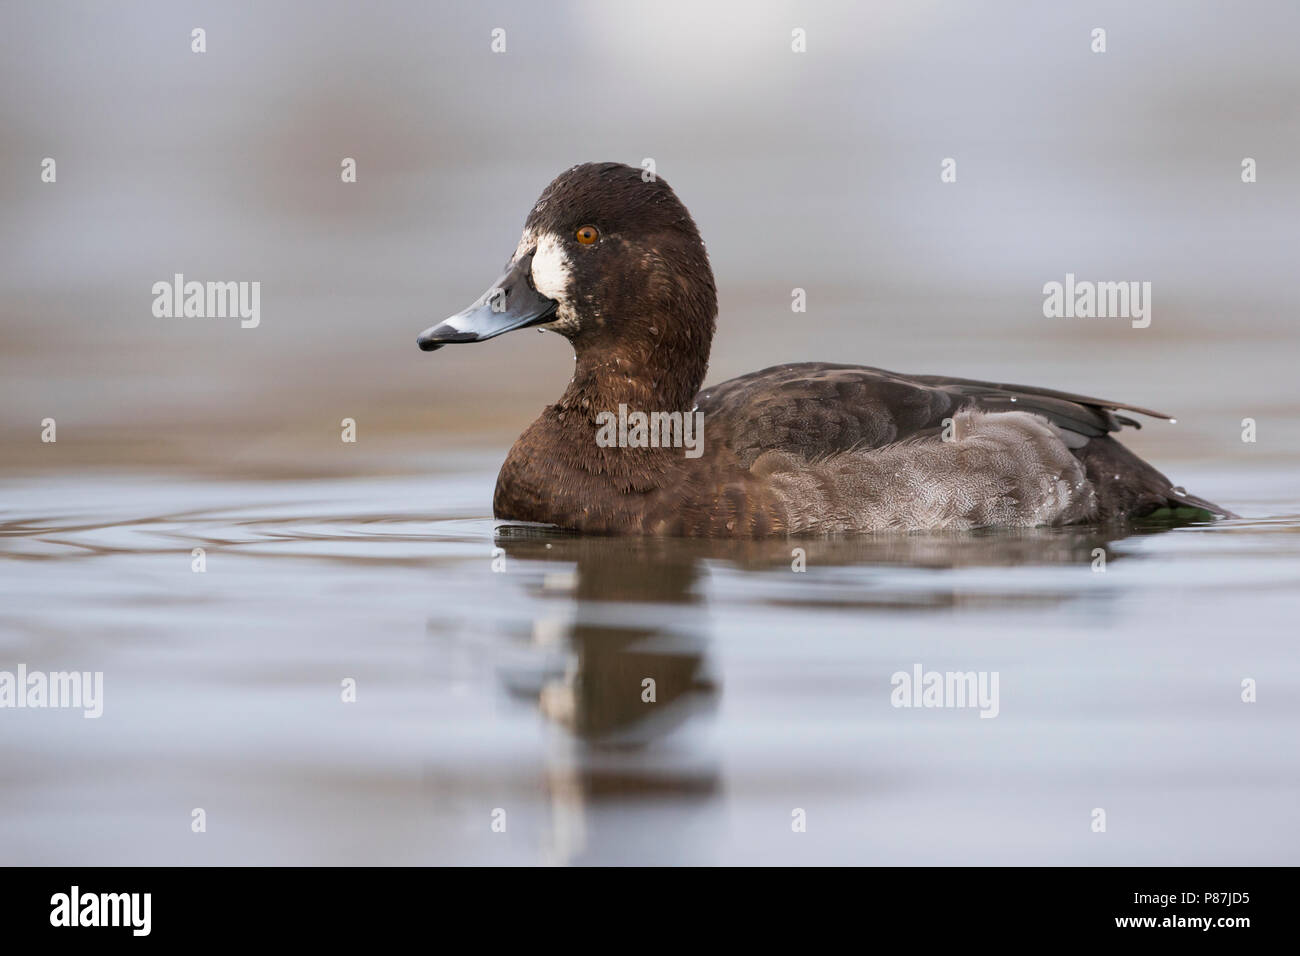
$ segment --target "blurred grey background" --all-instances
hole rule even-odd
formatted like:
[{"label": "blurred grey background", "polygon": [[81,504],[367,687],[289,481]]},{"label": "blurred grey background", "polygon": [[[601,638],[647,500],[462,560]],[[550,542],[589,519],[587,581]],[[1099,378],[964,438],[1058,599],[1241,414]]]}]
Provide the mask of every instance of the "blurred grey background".
[{"label": "blurred grey background", "polygon": [[[6,3],[0,35],[0,376],[0,466],[9,471],[138,466],[271,476],[414,468],[460,447],[501,449],[562,389],[573,359],[562,338],[523,334],[427,356],[414,347],[416,332],[474,300],[513,249],[529,204],[556,173],[577,161],[653,159],[701,225],[719,282],[721,311],[710,381],[782,361],[822,359],[1054,386],[1165,409],[1181,424],[1146,428],[1132,443],[1164,460],[1295,459],[1297,213],[1300,209],[1300,7],[1285,1],[1234,3],[559,3]],[[1145,331],[1115,319],[1044,319],[1041,287],[1069,271],[1087,279],[1152,281],[1155,319]],[[179,272],[192,279],[262,282],[262,325],[246,331],[233,319],[155,319],[151,284]],[[338,423],[355,417],[361,444],[340,451]],[[1259,444],[1242,446],[1240,419],[1260,420]],[[42,418],[58,420],[58,445],[39,442]],[[957,158],[958,183],[939,183],[940,160]],[[790,314],[790,289],[807,289],[808,313]],[[340,182],[341,158],[357,159],[358,183]],[[1092,28],[1107,29],[1108,52],[1090,52]],[[40,182],[42,158],[57,160],[57,184]],[[1240,162],[1257,159],[1258,183],[1241,183]],[[192,28],[206,29],[207,53],[190,52]],[[792,28],[807,30],[807,53],[791,53]],[[506,29],[507,53],[491,53],[491,30]]]}]

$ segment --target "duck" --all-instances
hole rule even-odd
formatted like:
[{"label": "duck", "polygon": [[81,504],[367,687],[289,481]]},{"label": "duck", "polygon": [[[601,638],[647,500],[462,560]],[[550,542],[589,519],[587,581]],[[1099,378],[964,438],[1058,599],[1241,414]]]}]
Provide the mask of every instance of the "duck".
[{"label": "duck", "polygon": [[[1134,415],[1170,420],[1163,412],[1053,389],[932,375],[906,375],[866,366],[808,362],[781,364],[703,388],[718,314],[716,284],[705,246],[693,217],[662,176],[620,162],[576,164],[552,180],[535,203],[503,273],[473,305],[418,334],[421,351],[485,341],[522,328],[549,330],[567,338],[575,353],[574,375],[562,394],[518,438],[500,468],[492,512],[500,522],[545,525],[577,534],[753,538],[1063,526],[1131,521],[1159,514],[1236,518],[1226,509],[1184,491],[1113,437],[1125,427],[1141,427]],[[691,445],[687,432],[695,421],[703,426]]]}]

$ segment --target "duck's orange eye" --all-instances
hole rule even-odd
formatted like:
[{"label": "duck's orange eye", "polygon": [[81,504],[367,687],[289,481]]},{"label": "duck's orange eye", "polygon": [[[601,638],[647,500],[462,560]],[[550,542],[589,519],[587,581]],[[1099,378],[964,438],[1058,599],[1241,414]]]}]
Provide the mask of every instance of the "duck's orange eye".
[{"label": "duck's orange eye", "polygon": [[577,230],[576,235],[577,240],[583,244],[591,244],[597,241],[599,234],[598,230],[593,225],[584,225]]}]

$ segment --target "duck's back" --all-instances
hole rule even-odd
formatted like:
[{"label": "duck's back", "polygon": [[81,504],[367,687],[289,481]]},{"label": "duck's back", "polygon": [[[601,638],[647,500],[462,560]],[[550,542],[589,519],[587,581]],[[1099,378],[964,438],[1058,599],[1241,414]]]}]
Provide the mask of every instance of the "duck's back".
[{"label": "duck's back", "polygon": [[[1116,412],[1131,412],[1166,419],[1167,415],[1133,406],[1054,390],[928,375],[902,375],[875,368],[825,363],[800,363],[770,367],[702,390],[697,397],[698,409],[704,413],[708,441],[725,443],[747,469],[768,453],[780,455],[788,471],[794,462],[823,463],[845,455],[858,455],[904,442],[919,450],[952,435],[953,421],[960,413],[982,412],[986,431],[999,414],[1021,412],[1046,420],[1057,437],[1081,465],[1095,495],[1095,506],[1087,519],[1106,520],[1121,517],[1139,517],[1166,507],[1195,507],[1229,517],[1227,510],[1174,488],[1169,479],[1110,437],[1126,426],[1141,427],[1135,419]],[[1011,444],[1048,441],[1029,430],[1022,439],[1010,435]],[[943,479],[941,462],[934,465],[936,480]],[[917,456],[898,455],[901,462],[913,463]]]}]

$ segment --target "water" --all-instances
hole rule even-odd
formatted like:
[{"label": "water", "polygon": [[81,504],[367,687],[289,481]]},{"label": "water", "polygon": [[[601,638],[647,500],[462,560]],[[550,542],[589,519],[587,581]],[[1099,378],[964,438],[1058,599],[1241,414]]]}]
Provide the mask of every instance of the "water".
[{"label": "water", "polygon": [[[1300,507],[1283,471],[1189,474],[1189,488],[1237,488],[1229,503],[1250,518],[1112,537],[1084,529],[757,543],[587,539],[497,524],[485,515],[496,459],[467,453],[436,475],[308,481],[212,481],[124,473],[3,482],[0,669],[104,671],[104,713],[97,721],[70,710],[0,710],[0,861],[43,864],[354,863],[1293,863],[1300,848],[1300,672],[1294,639],[1300,607]],[[927,670],[997,672],[999,712],[891,707],[891,676],[919,664]],[[1241,702],[1242,679],[1257,681],[1258,703]],[[1107,832],[1090,831],[1094,807],[1107,811]],[[206,833],[190,832],[195,807],[206,811]],[[206,549],[206,572],[192,572],[193,548]],[[793,547],[805,548],[807,571],[792,571]],[[344,679],[356,680],[356,702],[342,702]],[[643,678],[655,679],[655,702],[642,701]],[[792,832],[794,810],[805,811],[807,832]]]}]

